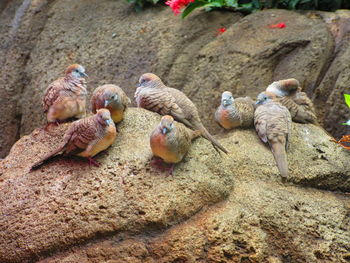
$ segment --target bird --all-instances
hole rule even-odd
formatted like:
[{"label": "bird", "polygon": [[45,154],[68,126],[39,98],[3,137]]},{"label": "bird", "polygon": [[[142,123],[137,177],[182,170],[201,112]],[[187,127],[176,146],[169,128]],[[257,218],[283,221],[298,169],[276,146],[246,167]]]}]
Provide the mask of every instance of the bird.
[{"label": "bird", "polygon": [[171,175],[175,164],[180,162],[188,151],[191,145],[192,140],[200,136],[202,131],[198,130],[194,131],[189,129],[181,123],[174,121],[173,117],[169,115],[166,115],[162,117],[160,122],[155,128],[151,134],[150,139],[150,145],[154,156],[161,158],[165,163],[172,164],[170,171]]},{"label": "bird", "polygon": [[95,113],[97,112],[95,111],[101,108],[106,108],[110,111],[112,119],[116,123],[123,121],[124,113],[128,106],[131,102],[123,90],[118,86],[110,84],[106,84],[96,88],[92,95],[91,100],[92,112]]},{"label": "bird", "polygon": [[43,109],[47,116],[47,120],[48,124],[53,123],[58,123],[74,117],[79,119],[85,116],[86,112],[86,98],[87,94],[85,78],[83,78],[88,76],[85,72],[84,67],[78,64],[72,64],[65,71],[65,76],[57,79],[50,84],[45,91],[43,96],[42,103]]},{"label": "bird", "polygon": [[198,111],[193,102],[182,92],[176,89],[172,88],[166,86],[159,77],[151,73],[145,73],[140,77],[138,87],[136,90],[135,95],[137,106],[160,114],[161,115],[171,115],[176,120],[184,124],[193,130],[202,130],[202,136],[211,142],[216,147],[225,153],[229,153],[207,130],[203,125],[200,119]]},{"label": "bird", "polygon": [[266,89],[265,95],[270,97],[272,99],[276,99],[290,111],[293,121],[301,123],[309,123],[318,124],[318,123],[313,103],[308,97],[306,93],[301,91],[301,88],[298,80],[291,78],[292,79],[287,79],[276,81],[269,85]]},{"label": "bird", "polygon": [[227,91],[222,93],[221,103],[216,112],[215,113],[215,119],[222,127],[226,129],[230,129],[239,127],[248,128],[253,126],[254,120],[254,110],[255,112],[254,101],[250,97],[246,97],[238,98],[234,99],[231,92]]},{"label": "bird", "polygon": [[264,143],[268,143],[270,147],[278,168],[283,179],[287,179],[289,174],[288,170],[287,151],[289,142],[291,135],[291,128],[292,122],[290,113],[288,109],[284,106],[277,100],[272,99],[268,97],[264,97],[264,99],[256,101],[257,107],[254,114],[254,122],[255,128],[259,137]]},{"label": "bird", "polygon": [[46,155],[34,164],[32,166],[32,170],[38,167],[48,159],[59,154],[68,155],[74,155],[87,158],[89,162],[89,165],[99,166],[100,164],[91,157],[106,149],[115,141],[117,134],[115,125],[111,117],[110,112],[106,109],[99,109],[94,115],[74,121],[69,127],[65,133],[62,143],[54,150]]}]

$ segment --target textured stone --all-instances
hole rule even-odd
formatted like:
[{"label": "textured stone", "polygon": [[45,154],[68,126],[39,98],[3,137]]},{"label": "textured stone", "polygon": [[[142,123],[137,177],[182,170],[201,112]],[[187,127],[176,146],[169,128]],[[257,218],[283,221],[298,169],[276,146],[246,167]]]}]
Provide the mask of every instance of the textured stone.
[{"label": "textured stone", "polygon": [[[85,66],[90,76],[88,87],[90,93],[99,85],[110,83],[118,84],[132,97],[139,77],[142,73],[153,72],[160,76],[167,85],[183,90],[198,106],[204,123],[211,132],[217,132],[219,128],[214,121],[213,114],[224,90],[231,90],[235,96],[249,95],[254,97],[274,80],[293,77],[298,78],[310,96],[317,91],[318,114],[328,131],[337,136],[343,135],[347,128],[337,123],[348,117],[348,110],[343,106],[333,106],[332,102],[343,105],[340,93],[344,92],[348,86],[346,77],[339,79],[337,87],[329,98],[327,103],[322,102],[333,86],[333,82],[321,81],[327,72],[329,63],[332,59],[337,37],[333,35],[320,15],[301,14],[283,10],[271,10],[254,13],[243,18],[237,13],[215,11],[208,13],[197,11],[184,20],[174,16],[168,7],[151,7],[137,14],[126,1],[93,0],[59,1],[32,1],[18,22],[19,30],[13,31],[11,24],[20,6],[26,6],[30,0],[8,2],[0,17],[0,31],[8,44],[0,53],[7,53],[0,73],[0,94],[4,105],[1,114],[6,117],[1,120],[0,127],[5,131],[1,138],[1,156],[5,156],[16,138],[29,133],[44,121],[40,105],[42,93],[49,83],[61,75],[68,64],[80,63]],[[268,27],[279,22],[286,22],[286,28],[281,29]],[[334,64],[333,76],[338,76],[342,68]],[[218,29],[222,27],[227,29],[225,33],[217,35]],[[13,38],[6,38],[9,32],[16,32]],[[343,45],[343,52],[347,51],[347,45]],[[341,71],[346,75],[346,67]],[[320,92],[316,89],[321,84]]]},{"label": "textured stone", "polygon": [[172,178],[148,165],[152,155],[149,143],[149,135],[160,119],[160,115],[141,109],[130,108],[126,113],[125,120],[118,126],[119,132],[116,142],[106,151],[97,156],[97,160],[103,164],[100,168],[90,167],[85,160],[69,157],[56,157],[38,169],[29,173],[30,165],[57,146],[69,124],[61,125],[49,132],[37,128],[31,135],[23,137],[15,144],[7,158],[0,162],[0,262],[87,262],[246,262],[267,262],[291,260],[297,262],[312,262],[317,258],[345,260],[349,242],[349,224],[350,200],[348,196],[300,186],[308,186],[332,190],[350,191],[350,174],[347,151],[329,140],[323,130],[313,125],[294,124],[289,156],[291,179],[288,185],[283,185],[269,148],[262,144],[253,130],[237,130],[222,134],[220,142],[231,152],[227,155],[217,153],[210,143],[202,138],[196,140],[182,163],[176,167]]}]

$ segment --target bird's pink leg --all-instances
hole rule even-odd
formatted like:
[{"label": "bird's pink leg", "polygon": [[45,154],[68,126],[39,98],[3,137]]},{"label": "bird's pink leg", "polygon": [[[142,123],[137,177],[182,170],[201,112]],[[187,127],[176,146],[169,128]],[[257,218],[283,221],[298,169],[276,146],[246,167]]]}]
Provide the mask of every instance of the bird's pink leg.
[{"label": "bird's pink leg", "polygon": [[171,164],[170,168],[168,170],[168,176],[173,176],[173,172],[175,167],[175,164]]},{"label": "bird's pink leg", "polygon": [[101,164],[95,160],[91,157],[88,157],[89,165],[90,167],[92,165],[96,167],[100,167]]},{"label": "bird's pink leg", "polygon": [[153,157],[150,163],[152,167],[156,168],[157,169],[163,170],[164,167],[164,163],[162,159],[158,157],[154,156]]},{"label": "bird's pink leg", "polygon": [[[165,163],[161,158],[154,156],[151,161],[150,163],[152,167],[157,169],[163,172],[167,171],[168,172],[168,176],[172,174],[174,170],[175,164],[169,164]],[[170,167],[168,166],[170,165]]]},{"label": "bird's pink leg", "polygon": [[43,129],[46,131],[49,131],[50,126],[57,126],[55,127],[59,126],[59,125],[61,122],[57,120],[53,122],[48,122]]}]

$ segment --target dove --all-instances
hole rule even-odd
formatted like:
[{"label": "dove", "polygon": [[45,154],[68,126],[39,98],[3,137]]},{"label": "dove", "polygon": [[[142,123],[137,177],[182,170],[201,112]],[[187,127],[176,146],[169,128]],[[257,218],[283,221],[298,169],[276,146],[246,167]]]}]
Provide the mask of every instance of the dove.
[{"label": "dove", "polygon": [[79,119],[85,116],[86,110],[86,100],[87,92],[84,77],[88,77],[83,66],[77,64],[73,64],[68,67],[65,72],[65,76],[58,79],[52,82],[47,88],[44,93],[42,103],[44,111],[47,115],[47,123],[57,123],[68,119],[74,117]]},{"label": "dove", "polygon": [[106,84],[95,89],[91,98],[92,112],[96,114],[96,110],[102,108],[106,108],[110,111],[112,119],[116,123],[123,121],[124,113],[131,101],[130,100],[125,93],[121,88],[115,85],[110,84]]},{"label": "dove", "polygon": [[234,99],[231,92],[226,91],[222,93],[221,103],[216,112],[215,113],[215,119],[222,127],[226,129],[230,129],[240,127],[247,128],[253,126],[254,118],[254,113],[255,109],[253,100],[249,97],[239,98]]},{"label": "dove", "polygon": [[283,106],[287,107],[291,114],[293,121],[303,123],[311,123],[318,124],[317,119],[314,107],[312,101],[308,97],[306,93],[301,91],[301,88],[298,80],[291,78],[293,79],[287,79],[274,82],[267,87],[265,95],[270,97],[271,99],[278,100]]},{"label": "dove", "polygon": [[197,108],[191,100],[182,92],[176,89],[165,86],[165,85],[159,77],[151,73],[145,73],[140,78],[138,87],[135,93],[136,102],[138,107],[144,108],[148,110],[156,112],[162,115],[171,115],[176,120],[184,124],[193,130],[202,130],[202,136],[211,142],[215,146],[225,153],[229,153],[206,129],[201,122]]},{"label": "dove", "polygon": [[[150,144],[152,151],[155,156],[160,158],[166,163],[175,164],[180,162],[188,151],[191,145],[192,140],[200,136],[202,131],[199,130],[195,131],[189,129],[181,123],[176,122],[172,116],[166,115],[162,117],[161,121],[153,131],[150,137]],[[172,172],[174,166],[171,166],[170,175]]]},{"label": "dove", "polygon": [[264,143],[268,143],[270,147],[276,162],[281,175],[284,179],[288,177],[288,166],[286,150],[288,149],[288,144],[291,134],[291,116],[289,110],[279,102],[272,99],[268,97],[264,97],[264,99],[257,102],[257,107],[255,111],[254,118],[254,124],[259,137]]},{"label": "dove", "polygon": [[87,158],[90,165],[99,166],[99,163],[92,159],[93,156],[106,149],[114,142],[117,134],[115,125],[111,117],[110,112],[106,109],[99,109],[96,114],[76,121],[72,123],[65,133],[62,144],[51,152],[47,154],[32,166],[32,169],[40,166],[43,162],[52,157],[59,154],[68,155],[74,155]]}]

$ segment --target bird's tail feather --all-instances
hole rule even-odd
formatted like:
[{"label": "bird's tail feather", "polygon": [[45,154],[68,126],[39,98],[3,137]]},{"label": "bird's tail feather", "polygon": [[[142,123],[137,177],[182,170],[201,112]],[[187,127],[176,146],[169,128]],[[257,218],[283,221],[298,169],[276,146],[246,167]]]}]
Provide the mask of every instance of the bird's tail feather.
[{"label": "bird's tail feather", "polygon": [[42,165],[45,161],[51,158],[61,152],[66,145],[67,144],[63,144],[56,149],[47,154],[38,161],[33,164],[31,168],[31,170],[33,170],[37,168]]},{"label": "bird's tail feather", "polygon": [[289,173],[288,170],[288,165],[287,156],[286,152],[285,147],[286,146],[281,143],[273,143],[272,145],[271,143],[272,152],[276,162],[278,168],[280,173],[283,178],[287,178]]},{"label": "bird's tail feather", "polygon": [[196,131],[192,131],[191,138],[191,140],[193,140],[201,136],[202,136],[203,132],[203,130],[194,130]]},{"label": "bird's tail feather", "polygon": [[223,152],[227,154],[228,152],[213,136],[209,133],[203,125],[202,124],[200,129],[202,134],[201,135],[212,143],[214,147],[216,147],[222,151]]}]

